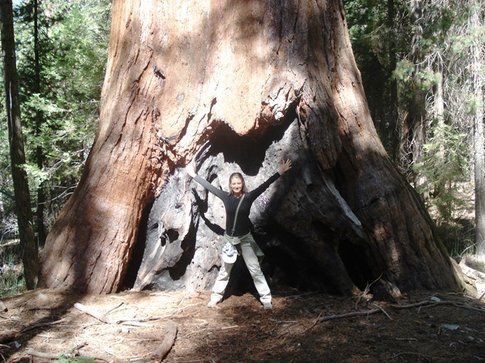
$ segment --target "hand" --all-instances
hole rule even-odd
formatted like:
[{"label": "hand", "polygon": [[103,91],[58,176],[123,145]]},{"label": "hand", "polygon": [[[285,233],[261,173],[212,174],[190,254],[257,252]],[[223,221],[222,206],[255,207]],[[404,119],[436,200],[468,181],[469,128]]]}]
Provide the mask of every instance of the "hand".
[{"label": "hand", "polygon": [[287,172],[287,171],[291,169],[292,165],[292,163],[290,159],[288,159],[285,161],[282,160],[279,166],[279,170],[278,171],[280,175],[282,175]]},{"label": "hand", "polygon": [[193,161],[192,161],[187,165],[186,166],[186,171],[189,176],[193,178],[196,176],[195,166],[195,162]]}]

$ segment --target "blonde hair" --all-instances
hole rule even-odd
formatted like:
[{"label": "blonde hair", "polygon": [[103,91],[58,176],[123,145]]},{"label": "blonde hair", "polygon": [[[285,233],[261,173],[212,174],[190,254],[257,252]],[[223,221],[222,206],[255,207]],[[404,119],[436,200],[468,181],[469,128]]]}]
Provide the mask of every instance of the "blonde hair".
[{"label": "blonde hair", "polygon": [[231,186],[231,182],[233,178],[239,178],[242,182],[242,192],[245,193],[246,193],[246,187],[244,178],[241,173],[237,172],[233,173],[232,173],[229,178],[229,193],[232,194],[233,194],[233,192]]}]

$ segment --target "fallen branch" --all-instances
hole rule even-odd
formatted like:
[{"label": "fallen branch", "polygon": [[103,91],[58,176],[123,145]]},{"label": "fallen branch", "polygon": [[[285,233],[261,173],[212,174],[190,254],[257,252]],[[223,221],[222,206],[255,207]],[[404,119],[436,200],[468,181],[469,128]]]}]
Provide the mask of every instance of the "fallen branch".
[{"label": "fallen branch", "polygon": [[154,326],[150,324],[146,324],[139,322],[135,321],[131,322],[127,321],[128,322],[122,322],[119,324],[130,326],[140,327],[149,328],[153,327]]},{"label": "fallen branch", "polygon": [[268,320],[281,324],[289,324],[298,323],[298,321],[296,320],[279,320],[271,318]]},{"label": "fallen branch", "polygon": [[[418,307],[432,307],[440,305],[449,305],[469,310],[485,313],[485,309],[473,307],[466,304],[460,304],[456,302],[450,301],[438,301],[427,300],[419,302],[410,304],[401,305],[393,304],[389,305],[389,306],[396,309],[406,309]],[[325,321],[333,320],[338,319],[350,317],[370,315],[380,312],[384,313],[388,318],[392,320],[390,316],[380,305],[374,304],[378,309],[364,310],[341,314],[333,315],[322,317],[319,315],[313,324],[309,329],[310,329],[318,323]]]},{"label": "fallen branch", "polygon": [[106,319],[105,315],[107,314],[102,314],[95,310],[84,305],[80,303],[75,303],[73,307],[77,309],[80,311],[89,315],[106,324],[110,324],[110,322]]},{"label": "fallen branch", "polygon": [[379,309],[391,320],[393,320],[391,316],[380,306],[377,304],[372,304],[375,306]]},{"label": "fallen branch", "polygon": [[124,302],[122,302],[120,303],[109,310],[104,314],[105,316],[117,309],[121,306],[124,305]]},{"label": "fallen branch", "polygon": [[33,324],[33,325],[25,327],[19,332],[23,334],[25,333],[35,329],[40,328],[56,325],[57,325],[65,321],[65,319],[63,318],[58,320],[49,322]]},{"label": "fallen branch", "polygon": [[175,311],[174,311],[169,314],[159,317],[158,319],[164,319],[172,317],[178,313],[186,309],[193,307],[202,305],[204,303],[194,303],[196,304],[191,304],[186,306],[175,309]]},{"label": "fallen branch", "polygon": [[225,330],[237,328],[239,327],[238,325],[234,325],[232,326],[220,327],[219,330]]},{"label": "fallen branch", "polygon": [[30,348],[26,350],[26,354],[31,356],[34,357],[40,358],[53,360],[55,359],[59,359],[59,354],[55,354],[42,352],[37,351]]},{"label": "fallen branch", "polygon": [[154,317],[150,318],[134,319],[122,319],[115,321],[116,324],[131,323],[145,322],[154,321],[162,319],[162,317]]},{"label": "fallen branch", "polygon": [[343,314],[331,315],[321,317],[315,322],[317,323],[321,322],[326,321],[356,316],[371,315],[382,311],[379,309],[371,309],[373,310],[368,310],[352,312]]},{"label": "fallen branch", "polygon": [[392,304],[390,306],[397,309],[404,309],[416,307],[432,307],[440,305],[449,305],[461,308],[480,312],[485,313],[485,309],[473,307],[468,305],[469,304],[462,304],[452,301],[434,301],[427,300],[416,303],[403,305]]},{"label": "fallen branch", "polygon": [[175,342],[178,330],[177,325],[172,322],[168,322],[166,330],[166,334],[159,347],[151,357],[152,359],[156,359],[162,361],[166,356],[171,349]]},{"label": "fallen branch", "polygon": [[75,355],[79,353],[78,350],[86,346],[87,344],[87,342],[84,342],[77,344],[75,347],[70,350],[69,355]]},{"label": "fallen branch", "polygon": [[324,312],[325,311],[321,311],[317,317],[314,321],[313,324],[306,329],[305,332],[312,329],[316,324],[320,322],[320,319]]},{"label": "fallen branch", "polygon": [[107,313],[102,314],[94,309],[88,307],[80,303],[75,303],[74,307],[80,311],[91,316],[96,319],[105,324],[119,324],[136,326],[141,327],[149,327],[152,325],[141,324],[144,322],[159,320],[168,317],[168,316],[148,318],[136,319],[121,319],[114,321],[108,321],[107,315],[125,303],[122,302],[111,309],[106,312]]},{"label": "fallen branch", "polygon": [[159,362],[163,360],[169,352],[174,344],[176,339],[178,329],[176,324],[170,320],[164,330],[166,331],[166,333],[158,348],[155,352],[145,355],[141,357],[134,357],[127,359],[130,361],[141,361],[154,360]]},{"label": "fallen branch", "polygon": [[439,359],[436,357],[434,357],[426,355],[416,352],[399,352],[401,353],[397,353],[392,356],[391,359],[395,359],[401,356],[406,355],[414,355],[420,357],[421,357],[430,361],[435,359]]},{"label": "fallen branch", "polygon": [[[67,353],[62,352],[56,354],[48,353],[37,351],[31,348],[26,349],[26,350],[25,354],[29,356],[39,358],[53,360],[57,360],[63,355],[70,360],[69,358],[74,358],[80,353],[77,351],[88,344],[85,342],[81,342],[83,343],[78,344]],[[108,361],[102,358],[91,358],[95,361],[99,361],[108,362]]]}]

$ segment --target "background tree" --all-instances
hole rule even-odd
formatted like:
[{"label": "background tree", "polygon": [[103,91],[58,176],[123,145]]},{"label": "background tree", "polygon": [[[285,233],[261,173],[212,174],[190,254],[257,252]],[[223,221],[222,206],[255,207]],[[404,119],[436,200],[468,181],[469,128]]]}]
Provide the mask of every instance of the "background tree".
[{"label": "background tree", "polygon": [[471,61],[470,68],[473,96],[472,111],[474,130],[473,144],[474,154],[475,203],[476,238],[475,239],[477,255],[485,256],[485,163],[484,154],[485,142],[483,126],[483,76],[484,72],[483,65],[483,48],[484,42],[483,13],[481,3],[477,1],[472,1],[469,25],[472,36],[471,51]]},{"label": "background tree", "polygon": [[[202,176],[223,183],[230,170],[240,169],[253,177],[254,184],[271,173],[276,160],[289,155],[300,167],[298,176],[276,185],[255,209],[257,237],[274,258],[271,265],[286,282],[346,293],[380,277],[379,287],[388,292],[413,288],[454,288],[456,284],[446,252],[436,240],[430,219],[415,194],[390,161],[375,133],[349,42],[343,9],[341,2],[227,3],[210,4],[193,2],[188,6],[177,2],[163,3],[152,1],[114,1],[108,65],[104,84],[99,128],[80,183],[61,213],[47,239],[43,254],[43,278],[48,287],[68,286],[91,292],[117,291],[133,279],[137,289],[149,286],[199,288],[208,287],[217,262],[217,240],[203,217],[219,215],[212,202],[204,214],[205,195],[201,197],[202,206],[197,206],[183,168],[206,141],[209,148],[202,155]],[[154,201],[154,208],[147,226],[147,216]]]},{"label": "background tree", "polygon": [[[473,246],[474,231],[473,222],[468,216],[472,206],[473,173],[471,168],[473,157],[473,123],[471,117],[475,97],[471,87],[471,43],[483,30],[479,27],[472,30],[470,19],[473,14],[479,14],[471,2],[452,0],[438,0],[416,1],[401,0],[395,2],[396,13],[397,55],[398,62],[392,78],[397,80],[399,116],[397,127],[400,149],[399,165],[401,170],[420,193],[438,224],[439,232],[453,255],[457,255]],[[363,74],[373,74],[372,63],[361,62],[363,55],[371,54],[384,65],[385,58],[382,48],[361,46],[370,38],[377,44],[385,44],[390,40],[383,28],[383,21],[369,22],[362,15],[367,6],[363,0],[346,1],[346,6],[351,24],[350,32],[356,53],[356,57]],[[369,94],[371,112],[375,115],[388,107],[389,100],[384,97],[373,103],[372,98],[377,88],[375,79],[364,77],[364,85]],[[374,19],[383,19],[387,11],[377,5],[369,8]],[[392,153],[391,144],[385,143],[386,149]],[[375,122],[380,122],[380,117],[374,117]]]},{"label": "background tree", "polygon": [[[39,5],[39,43],[43,51],[39,56],[40,68],[40,79],[43,86],[40,92],[36,84],[35,66],[37,61],[35,39],[32,35],[32,31],[35,27],[35,20],[32,16],[35,1],[31,0],[18,9],[23,36],[20,43],[24,50],[21,62],[21,76],[24,86],[22,91],[29,128],[29,149],[34,150],[28,168],[29,175],[35,186],[46,193],[44,217],[48,228],[62,205],[72,192],[80,176],[80,170],[87,156],[87,151],[92,144],[99,108],[99,98],[106,59],[106,47],[109,22],[109,1],[62,2],[57,0],[44,0]],[[40,168],[38,160],[39,150],[43,155],[44,166]],[[37,122],[39,114],[43,115],[44,121],[40,130]]]},{"label": "background tree", "polygon": [[[35,226],[43,225],[48,229],[80,178],[80,172],[87,156],[87,151],[92,143],[99,110],[99,101],[107,54],[110,2],[89,0],[74,2],[51,0],[38,1],[37,24],[35,28],[34,0],[21,1],[14,10],[14,19],[16,31],[17,65],[19,75],[22,121],[25,138],[26,162],[24,166],[28,176],[31,195],[36,198],[31,201],[38,211]],[[9,160],[7,122],[0,124],[0,196],[4,209],[0,223],[0,243],[11,243],[18,235]],[[0,248],[0,265],[18,275],[17,265],[20,261],[16,247]],[[44,190],[46,201],[39,200],[38,190]],[[0,117],[6,118],[4,107],[0,107]],[[43,157],[43,167],[38,161],[39,150]],[[11,286],[7,293],[15,292],[17,287]],[[39,113],[42,117],[42,125],[38,127]],[[36,41],[40,52],[36,58]],[[42,232],[37,232],[41,241]],[[4,71],[0,65],[0,75]],[[37,27],[37,38],[34,33]],[[0,93],[4,96],[3,88]]]},{"label": "background tree", "polygon": [[30,199],[30,195],[27,178],[23,165],[25,164],[25,156],[23,139],[20,116],[19,91],[19,86],[17,74],[15,51],[15,42],[13,24],[13,17],[12,2],[9,0],[0,2],[1,32],[1,38],[2,42],[5,97],[6,110],[8,125],[12,176],[15,196],[16,212],[18,220],[19,232],[26,285],[28,289],[32,289],[36,287],[38,275],[39,267],[37,246],[34,237]]},{"label": "background tree", "polygon": [[[39,24],[39,0],[33,0],[33,14],[34,22],[33,20],[34,46],[34,85],[33,90],[35,94],[41,94],[41,74],[40,53]],[[36,214],[37,236],[37,241],[39,246],[44,246],[46,235],[46,228],[44,224],[44,214],[46,199],[43,185],[40,183],[37,190],[37,205]],[[40,137],[41,129],[43,121],[43,114],[38,108],[35,112],[35,128],[34,128],[36,137]],[[35,152],[36,154],[36,163],[38,168],[42,170],[44,163],[44,153],[42,147],[38,145]]]}]

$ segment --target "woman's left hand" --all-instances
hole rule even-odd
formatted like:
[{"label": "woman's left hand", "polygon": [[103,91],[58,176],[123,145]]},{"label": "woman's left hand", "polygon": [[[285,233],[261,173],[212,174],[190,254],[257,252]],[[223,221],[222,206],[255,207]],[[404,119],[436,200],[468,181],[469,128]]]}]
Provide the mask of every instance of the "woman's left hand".
[{"label": "woman's left hand", "polygon": [[190,163],[186,165],[186,171],[189,176],[193,178],[196,176],[196,172],[195,163],[196,162],[192,161]]},{"label": "woman's left hand", "polygon": [[279,174],[282,175],[287,172],[287,171],[291,169],[292,165],[292,163],[290,159],[285,160],[287,161],[281,161],[280,165],[279,166]]}]

